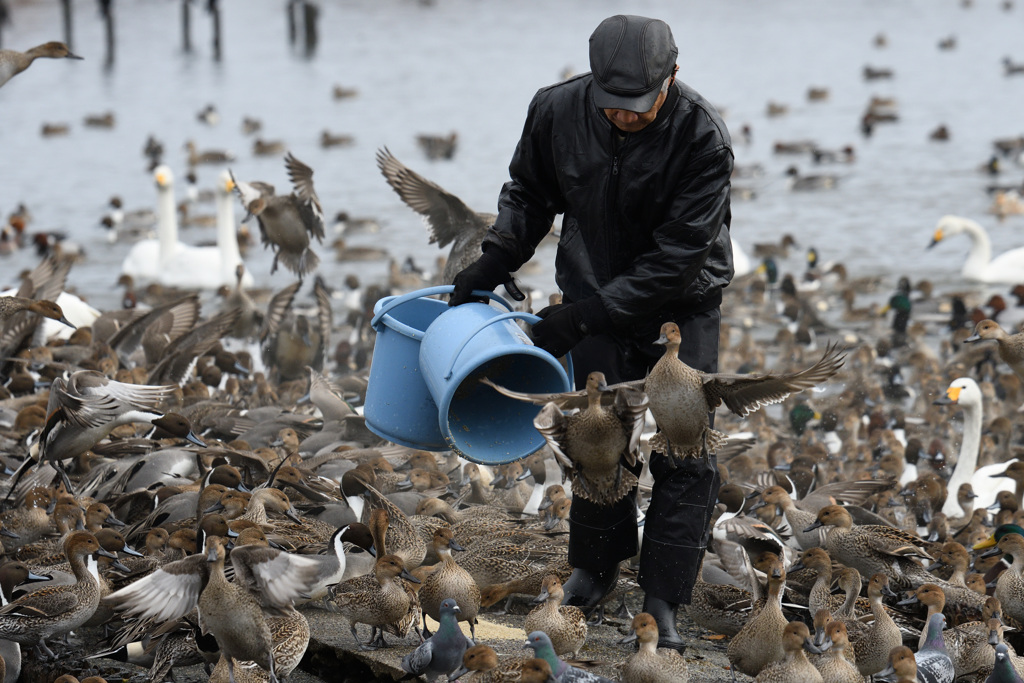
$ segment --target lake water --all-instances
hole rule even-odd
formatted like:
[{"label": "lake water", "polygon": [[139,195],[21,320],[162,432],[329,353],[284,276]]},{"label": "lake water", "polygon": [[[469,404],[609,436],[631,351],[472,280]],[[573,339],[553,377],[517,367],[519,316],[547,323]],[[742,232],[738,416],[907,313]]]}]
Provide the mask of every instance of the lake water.
[{"label": "lake water", "polygon": [[[104,27],[93,2],[75,2],[74,50],[86,61],[41,61],[0,89],[0,219],[23,201],[35,217],[30,230],[63,230],[86,249],[88,260],[72,269],[69,284],[101,307],[117,305],[114,282],[129,244],[108,245],[99,223],[111,195],[120,194],[127,208],[153,207],[156,193],[140,150],[151,133],[164,142],[167,162],[181,180],[187,170],[184,142],[233,151],[236,177],[288,186],[281,157],[256,157],[240,125],[244,115],[263,120],[262,138],[283,140],[298,158],[312,166],[325,213],[376,217],[384,227],[379,234],[353,237],[353,244],[378,244],[429,267],[438,253],[418,218],[385,183],[374,162],[375,151],[385,144],[402,161],[482,211],[493,211],[531,96],[538,88],[558,80],[563,70],[587,70],[587,38],[602,18],[622,11],[664,18],[673,28],[680,51],[680,76],[722,109],[735,137],[737,164],[762,163],[765,175],[736,183],[757,188],[756,200],[734,202],[733,236],[743,245],[777,240],[784,231],[794,234],[802,247],[816,246],[823,260],[843,260],[851,273],[934,279],[941,289],[960,288],[959,271],[969,243],[963,236],[926,251],[935,223],[946,212],[972,217],[987,227],[997,252],[1024,244],[1024,215],[998,222],[987,213],[989,182],[1020,183],[1024,169],[1004,159],[1004,172],[995,180],[977,170],[992,154],[992,139],[1024,134],[1024,76],[1004,77],[1002,58],[1024,62],[1024,6],[1005,11],[1000,0],[977,0],[968,9],[958,0],[864,0],[857,2],[723,0],[718,2],[566,0],[556,2],[477,0],[375,0],[321,1],[320,44],[312,59],[288,44],[283,1],[221,1],[224,55],[220,64],[211,59],[209,16],[193,9],[193,55],[181,52],[180,2],[116,1],[117,53],[113,69],[104,69]],[[56,0],[10,1],[13,24],[3,29],[3,47],[21,49],[62,37],[60,6]],[[855,146],[856,162],[825,169],[802,157],[773,155],[774,142],[811,139],[826,149]],[[795,194],[786,187],[784,171],[793,162],[805,173],[826,171],[841,174],[838,190]],[[863,138],[858,125],[869,98],[896,97],[900,119]],[[367,281],[385,279],[386,262],[339,264],[325,245],[321,273],[335,285],[350,271]],[[459,148],[452,161],[428,161],[415,142],[417,133],[459,133]],[[270,253],[256,247],[246,257],[258,285],[276,288],[290,283],[290,273],[269,274]],[[0,260],[0,284],[10,283],[35,257],[24,252]],[[552,289],[553,246],[537,253],[542,269],[526,279],[536,287]],[[355,136],[354,146],[324,150],[317,142],[323,129]],[[118,117],[113,130],[84,128],[83,116],[110,110]],[[43,122],[70,123],[70,135],[46,139],[39,134]],[[864,65],[893,68],[893,80],[863,81]],[[219,126],[200,124],[195,114],[210,102],[221,112]],[[185,241],[212,240],[214,232],[195,228],[180,233]],[[359,89],[357,98],[333,100],[334,84]],[[951,140],[941,144],[927,138],[940,123],[950,128]],[[199,185],[212,186],[218,167],[200,166]],[[811,86],[830,89],[826,102],[807,101]],[[768,117],[768,101],[789,105],[785,116]],[[782,266],[785,271],[802,268],[801,251]],[[737,135],[745,123],[754,134],[746,146]],[[955,35],[956,49],[939,50],[938,42]],[[889,39],[883,50],[872,43],[879,32]]]}]

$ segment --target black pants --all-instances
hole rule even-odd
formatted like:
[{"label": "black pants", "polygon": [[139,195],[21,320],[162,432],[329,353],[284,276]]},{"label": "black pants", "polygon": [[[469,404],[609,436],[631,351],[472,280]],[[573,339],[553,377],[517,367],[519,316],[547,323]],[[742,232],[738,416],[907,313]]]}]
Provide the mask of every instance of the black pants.
[{"label": "black pants", "polygon": [[[688,604],[708,540],[710,519],[717,497],[720,481],[715,456],[709,460],[691,459],[681,463],[654,453],[649,466],[655,483],[647,512],[638,581],[646,593],[673,603]],[[575,496],[570,512],[569,562],[572,566],[595,570],[603,570],[638,553],[635,488],[631,494],[610,506],[603,507]],[[609,384],[643,378],[661,355],[663,347],[652,345],[648,339],[642,344],[605,335],[586,338],[572,352],[576,387],[584,386],[588,372],[601,370]],[[682,337],[679,357],[690,366],[706,372],[717,372],[720,312],[716,309],[677,321]],[[641,466],[638,462],[635,472],[639,476]]]}]

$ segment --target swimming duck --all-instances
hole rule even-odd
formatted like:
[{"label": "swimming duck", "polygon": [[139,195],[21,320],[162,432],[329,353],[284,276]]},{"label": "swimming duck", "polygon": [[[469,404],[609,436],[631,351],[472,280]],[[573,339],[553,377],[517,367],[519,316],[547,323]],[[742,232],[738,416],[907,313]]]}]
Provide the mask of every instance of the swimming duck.
[{"label": "swimming duck", "polygon": [[526,617],[523,628],[528,632],[540,630],[548,634],[552,642],[556,654],[571,653],[573,658],[578,658],[579,652],[585,643],[587,634],[587,619],[582,610],[574,606],[561,604],[564,595],[561,582],[556,575],[548,575],[544,580],[541,594],[533,601],[540,606],[533,609]]},{"label": "swimming duck", "polygon": [[797,191],[813,191],[818,190],[833,189],[838,186],[839,178],[831,174],[824,174],[802,175],[796,166],[789,166],[786,172],[788,186],[790,190]]},{"label": "swimming duck", "polygon": [[[504,389],[486,379],[482,381],[508,397],[545,405],[533,422],[554,453],[563,473],[571,478],[574,494],[601,504],[608,504],[624,497],[636,484],[636,476],[619,464],[621,459],[635,465],[648,400],[638,388],[620,386],[610,393],[603,372],[593,372],[588,375],[586,391],[561,394],[525,394]],[[561,411],[570,406],[576,406],[585,399],[585,409],[567,416]],[[604,401],[612,404],[605,408]]]},{"label": "swimming duck", "polygon": [[439,605],[439,626],[436,633],[403,658],[401,665],[404,671],[413,676],[425,675],[430,681],[452,673],[462,665],[464,652],[475,643],[466,638],[458,626],[460,608],[455,599],[447,598]]},{"label": "swimming duck", "polygon": [[287,611],[297,599],[309,589],[316,578],[317,566],[311,559],[267,547],[251,546],[237,547],[230,552],[237,582],[229,582],[224,573],[226,542],[223,538],[215,536],[208,538],[204,553],[167,564],[156,571],[107,597],[105,601],[130,614],[153,619],[161,622],[179,618],[198,606],[203,629],[214,635],[222,653],[228,660],[229,676],[233,678],[234,660],[255,662],[270,674],[271,681],[276,681],[273,641],[266,617]]},{"label": "swimming duck", "polygon": [[285,165],[294,188],[293,193],[286,195],[275,195],[273,186],[261,182],[251,183],[237,183],[235,188],[247,214],[244,222],[254,215],[259,223],[261,238],[265,247],[270,246],[275,253],[271,273],[276,272],[279,260],[289,270],[301,278],[317,269],[320,259],[310,247],[310,236],[322,242],[324,235],[323,212],[313,184],[313,170],[290,153],[285,156]]},{"label": "swimming duck", "polygon": [[829,527],[825,545],[831,557],[844,565],[858,569],[862,574],[873,575],[880,572],[888,575],[891,582],[903,588],[910,588],[930,581],[934,578],[911,558],[919,557],[930,560],[934,559],[922,547],[924,543],[918,536],[890,527],[878,525],[854,525],[849,512],[843,506],[831,505],[823,508],[818,512],[817,521],[804,531],[809,531],[822,526]]},{"label": "swimming duck", "polygon": [[978,322],[973,334],[964,340],[964,343],[976,343],[988,340],[996,340],[1000,358],[1011,368],[1018,377],[1024,378],[1024,333],[1009,334],[995,321],[988,319]]},{"label": "swimming duck", "polygon": [[458,621],[469,621],[471,636],[475,641],[475,623],[481,600],[480,590],[471,574],[460,566],[451,555],[452,550],[460,551],[465,549],[456,542],[450,529],[440,528],[434,532],[432,544],[435,552],[441,559],[438,567],[426,577],[419,591],[421,605],[424,613],[436,621],[440,620],[442,602],[451,597],[460,605]]},{"label": "swimming duck", "polygon": [[7,83],[11,78],[25,70],[38,58],[67,59],[80,60],[84,58],[72,53],[64,42],[52,41],[32,48],[24,52],[20,52],[13,50],[0,50],[0,87]]},{"label": "swimming duck", "polygon": [[439,248],[452,244],[442,273],[437,284],[451,284],[456,274],[480,257],[483,236],[496,218],[495,214],[479,213],[469,208],[463,201],[404,165],[386,147],[377,150],[377,165],[389,184],[405,203],[424,218],[430,231],[430,243],[437,243]]},{"label": "swimming duck", "polygon": [[47,646],[45,640],[53,636],[66,634],[84,624],[94,613],[99,605],[100,589],[95,573],[87,567],[85,557],[96,554],[116,559],[116,555],[102,548],[94,535],[87,531],[74,531],[65,539],[64,550],[77,581],[70,585],[55,585],[28,594],[0,608],[0,637],[26,645],[34,645],[38,652],[48,657],[54,656]]},{"label": "swimming duck", "polygon": [[[401,579],[419,583],[406,569],[400,557],[396,555],[382,555],[375,563],[372,582],[366,577],[350,579],[330,588],[326,602],[328,609],[340,613],[348,619],[351,633],[360,650],[370,650],[389,646],[384,639],[384,627],[397,623],[408,614],[410,606],[410,597]],[[360,623],[371,625],[371,638],[365,645],[359,638],[355,626]]]},{"label": "swimming duck", "polygon": [[1008,250],[993,258],[991,241],[983,227],[975,221],[960,216],[947,215],[940,218],[933,235],[929,248],[933,247],[948,236],[958,234],[967,234],[971,242],[970,252],[960,272],[965,279],[986,283],[1003,283],[1016,284],[1024,280],[1024,247]]},{"label": "swimming duck", "polygon": [[821,683],[823,679],[820,673],[807,659],[804,649],[814,647],[810,643],[808,626],[801,622],[789,622],[781,632],[782,647],[785,653],[780,660],[768,663],[757,675],[754,680],[758,683],[783,683],[798,680],[813,683]]},{"label": "swimming duck", "polygon": [[547,634],[542,631],[533,631],[528,634],[524,648],[529,648],[533,650],[536,658],[543,660],[549,667],[554,679],[560,683],[612,683],[612,681],[595,673],[574,667],[561,660],[555,653],[551,641]]},{"label": "swimming duck", "polygon": [[[657,648],[658,638],[658,626],[653,616],[646,613],[639,613],[632,619],[632,630],[635,637],[639,642],[639,650],[628,659],[622,667],[622,677],[625,683],[686,683],[689,679],[685,660],[674,650]],[[619,641],[621,643],[628,642],[634,638],[630,636]]]}]

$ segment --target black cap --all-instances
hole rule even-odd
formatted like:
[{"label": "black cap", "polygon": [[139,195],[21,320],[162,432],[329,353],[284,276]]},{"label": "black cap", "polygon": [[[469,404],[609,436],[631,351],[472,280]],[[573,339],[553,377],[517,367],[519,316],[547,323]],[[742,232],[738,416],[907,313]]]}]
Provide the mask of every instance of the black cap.
[{"label": "black cap", "polygon": [[590,37],[590,64],[596,87],[594,91],[595,103],[602,109],[623,109],[636,112],[645,112],[651,109],[660,92],[661,85],[672,74],[678,51],[669,26],[661,20],[631,15],[617,15],[603,20]]}]

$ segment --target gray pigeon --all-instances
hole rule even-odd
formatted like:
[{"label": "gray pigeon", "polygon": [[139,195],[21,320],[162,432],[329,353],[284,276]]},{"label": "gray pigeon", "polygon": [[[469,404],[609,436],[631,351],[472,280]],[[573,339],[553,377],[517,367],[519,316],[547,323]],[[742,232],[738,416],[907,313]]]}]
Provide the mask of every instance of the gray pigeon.
[{"label": "gray pigeon", "polygon": [[441,603],[439,627],[432,637],[428,639],[410,654],[406,655],[402,662],[402,669],[412,676],[424,675],[429,680],[435,680],[439,677],[445,676],[462,666],[463,655],[467,648],[475,645],[462,632],[458,626],[457,615],[461,610],[454,599],[448,598]]},{"label": "gray pigeon", "polygon": [[533,649],[536,657],[549,663],[554,679],[560,683],[616,683],[612,680],[594,673],[576,668],[566,663],[557,656],[549,637],[544,631],[534,631],[529,634],[524,647]]}]

